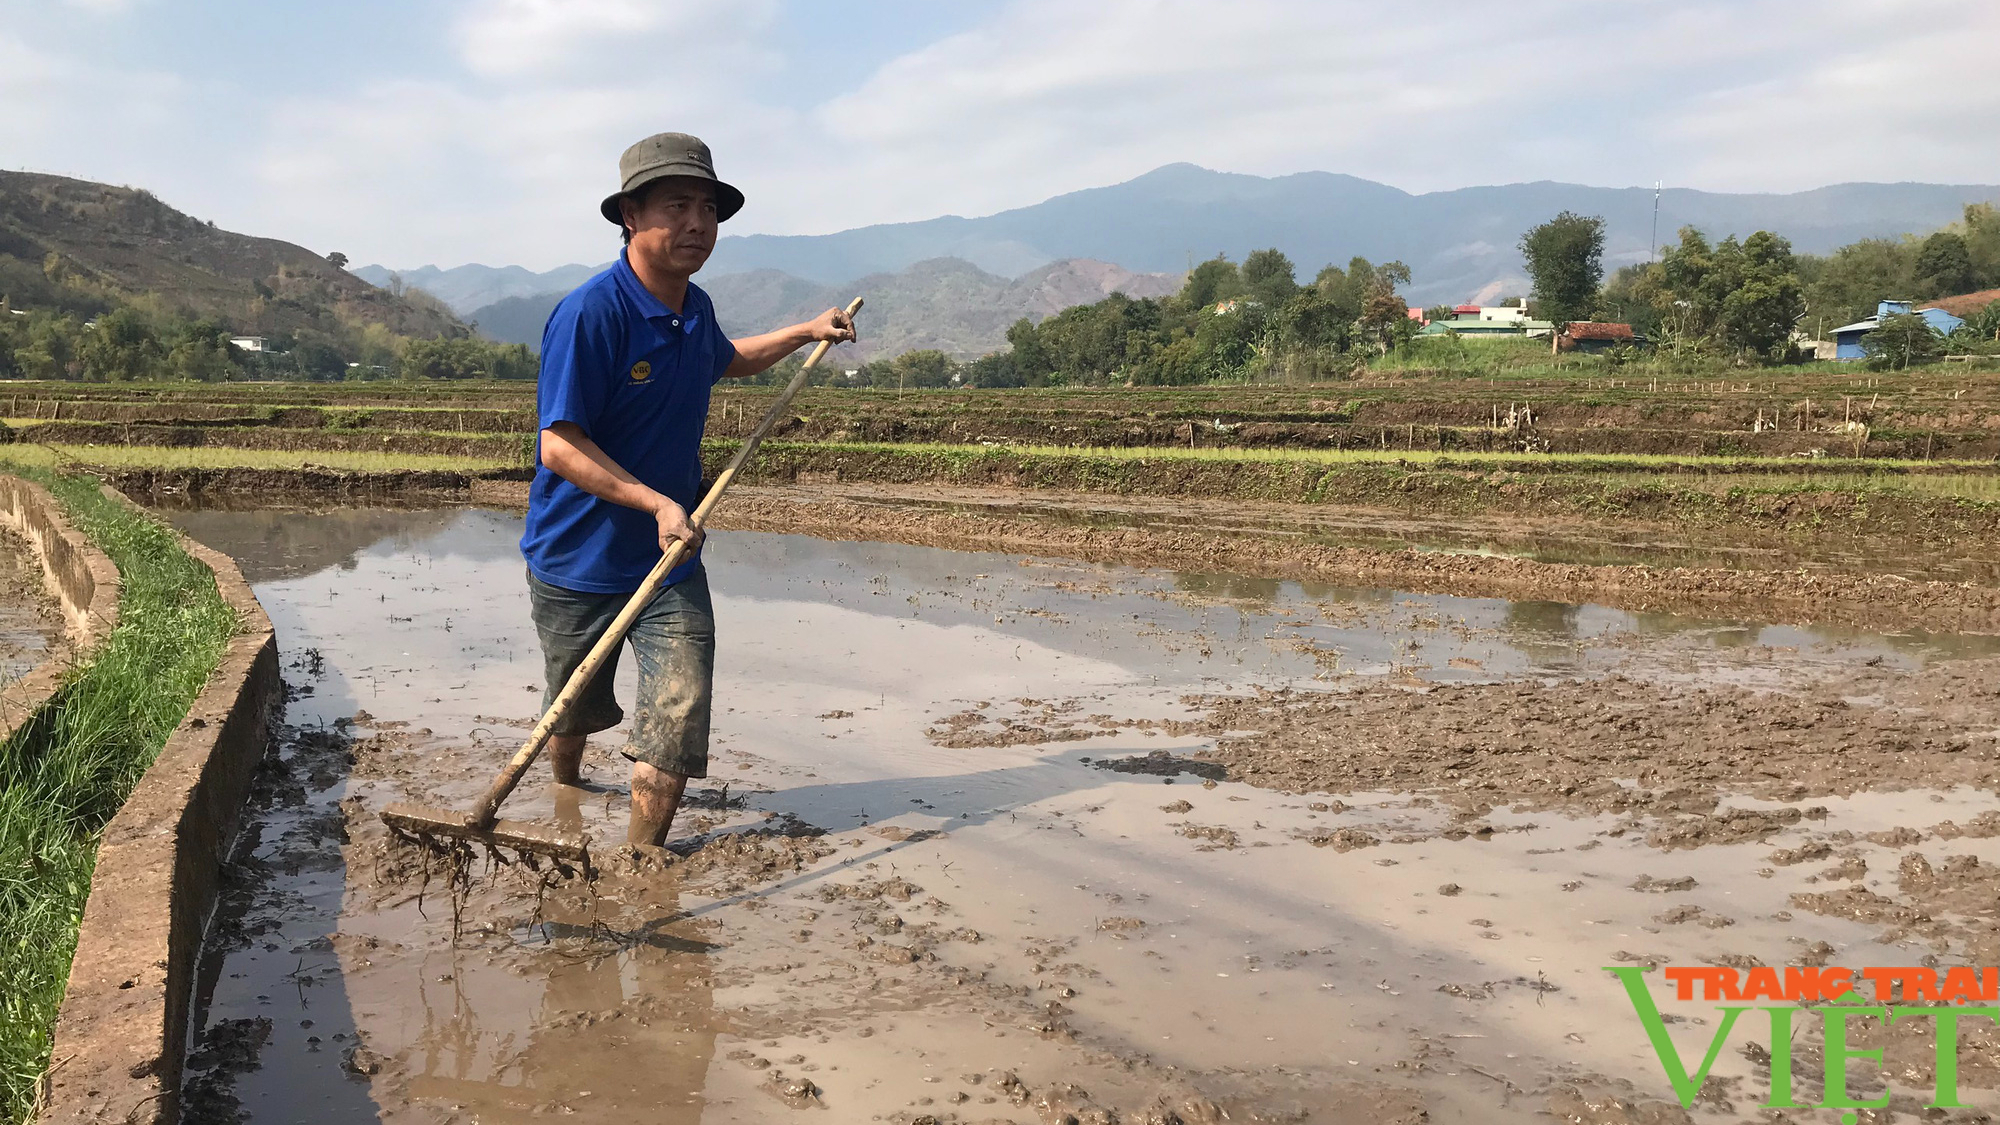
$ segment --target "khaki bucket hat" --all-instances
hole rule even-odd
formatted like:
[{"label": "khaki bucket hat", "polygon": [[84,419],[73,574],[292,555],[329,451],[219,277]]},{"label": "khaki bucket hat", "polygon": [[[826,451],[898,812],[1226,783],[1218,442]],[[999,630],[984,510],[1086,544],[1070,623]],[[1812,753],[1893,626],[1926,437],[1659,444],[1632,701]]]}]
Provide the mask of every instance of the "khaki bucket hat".
[{"label": "khaki bucket hat", "polygon": [[688,134],[668,132],[647,137],[625,150],[620,159],[621,189],[602,200],[600,211],[607,220],[622,228],[623,220],[619,205],[620,199],[661,178],[672,176],[687,176],[710,181],[715,187],[719,221],[726,221],[741,209],[745,201],[741,191],[716,177],[709,147],[698,138]]}]

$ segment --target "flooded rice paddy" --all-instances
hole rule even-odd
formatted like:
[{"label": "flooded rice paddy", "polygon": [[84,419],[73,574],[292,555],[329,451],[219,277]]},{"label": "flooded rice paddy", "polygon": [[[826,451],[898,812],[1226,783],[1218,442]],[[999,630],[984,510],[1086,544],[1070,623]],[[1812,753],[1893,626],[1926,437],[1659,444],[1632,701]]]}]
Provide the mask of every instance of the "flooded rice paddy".
[{"label": "flooded rice paddy", "polygon": [[[385,843],[373,811],[395,799],[467,805],[538,717],[539,667],[512,513],[451,509],[175,513],[182,529],[239,560],[276,625],[288,686],[287,733],[263,771],[206,960],[185,1101],[190,1120],[273,1122],[760,1121],[1673,1121],[1685,1119],[1608,964],[1954,964],[1990,948],[1977,890],[1938,907],[1963,925],[1888,927],[1866,912],[1802,908],[1800,897],[1854,887],[1894,896],[1917,841],[1992,865],[2000,844],[1979,826],[1991,789],[1846,786],[1800,798],[1763,784],[1721,796],[1752,830],[1662,837],[1668,810],[1609,802],[1469,803],[1453,783],[1305,792],[1240,781],[1244,751],[1199,759],[1242,731],[1215,697],[1455,690],[1589,680],[1671,701],[1699,688],[1801,691],[1987,667],[2000,638],[1913,632],[1888,634],[1111,567],[774,534],[718,534],[706,549],[721,630],[711,771],[682,812],[671,866],[617,856],[625,808],[620,730],[594,740],[584,789],[551,787],[539,766],[507,815],[578,824],[603,843],[596,882],[481,866],[456,890],[443,863]],[[1693,1119],[1759,1120],[1766,1072],[1732,1042]],[[1379,755],[1392,729],[1321,716],[1312,737]],[[1686,1005],[1674,1041],[1698,1062],[1712,1012]],[[1969,1066],[1961,1077],[1975,1106],[2000,1077]],[[1992,724],[1969,732],[1970,754],[1992,758]]]}]

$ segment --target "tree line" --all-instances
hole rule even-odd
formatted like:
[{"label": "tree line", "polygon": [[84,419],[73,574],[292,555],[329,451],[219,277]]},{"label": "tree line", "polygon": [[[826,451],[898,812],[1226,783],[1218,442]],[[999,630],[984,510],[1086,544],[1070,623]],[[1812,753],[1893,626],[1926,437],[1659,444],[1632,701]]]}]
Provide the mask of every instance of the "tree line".
[{"label": "tree line", "polygon": [[[1397,288],[1410,282],[1410,269],[1401,261],[1376,264],[1357,256],[1344,267],[1329,264],[1303,284],[1291,259],[1274,248],[1254,251],[1239,264],[1222,255],[1195,265],[1178,293],[1164,298],[1132,298],[1117,292],[1093,304],[1072,306],[1037,322],[1023,317],[1008,328],[1006,349],[963,363],[936,349],[916,351],[816,378],[825,385],[894,389],[963,386],[995,388],[1107,385],[1180,385],[1249,380],[1311,381],[1339,376],[1408,340],[1418,328]],[[761,375],[758,382],[783,382],[798,369],[797,356]]]},{"label": "tree line", "polygon": [[[1712,243],[1700,229],[1687,227],[1651,262],[1627,265],[1603,279],[1603,219],[1565,212],[1523,234],[1520,246],[1532,283],[1530,310],[1560,326],[1578,320],[1622,321],[1656,342],[1663,352],[1683,359],[1778,363],[1804,358],[1800,341],[1830,339],[1837,328],[1875,315],[1881,300],[1929,301],[2000,286],[2000,211],[1991,204],[1967,205],[1961,221],[1924,237],[1863,239],[1826,255],[1796,254],[1788,240],[1768,230]],[[1890,317],[1863,341],[1877,367],[1899,367],[1954,352],[2000,352],[2000,301],[1979,310],[1950,339],[1939,335],[1918,316]]]},{"label": "tree line", "polygon": [[46,310],[20,313],[0,301],[0,378],[115,382],[161,380],[282,380],[333,381],[390,378],[420,379],[535,378],[539,366],[533,349],[470,337],[413,339],[397,335],[378,324],[361,325],[340,336],[310,332],[277,332],[264,337],[266,351],[252,352],[229,343],[235,332],[218,321],[153,311],[139,304],[123,304],[90,318],[73,312]]}]

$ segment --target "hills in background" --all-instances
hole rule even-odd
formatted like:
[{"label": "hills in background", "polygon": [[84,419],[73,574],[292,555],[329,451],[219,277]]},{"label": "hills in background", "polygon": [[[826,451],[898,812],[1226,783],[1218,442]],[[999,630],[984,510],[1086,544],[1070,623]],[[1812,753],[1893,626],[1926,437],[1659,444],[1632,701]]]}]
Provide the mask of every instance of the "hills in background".
[{"label": "hills in background", "polygon": [[[1326,263],[1345,265],[1353,256],[1406,262],[1414,275],[1406,294],[1414,305],[1494,300],[1529,288],[1516,246],[1522,231],[1566,209],[1606,219],[1606,269],[1646,259],[1652,249],[1653,190],[1540,182],[1414,194],[1356,177],[1319,171],[1265,179],[1174,163],[1119,185],[1069,193],[1035,205],[977,218],[952,216],[810,236],[727,236],[699,278],[734,331],[771,327],[794,309],[823,308],[859,291],[870,298],[876,354],[889,354],[892,340],[923,340],[967,356],[997,349],[1012,317],[996,311],[1004,300],[1039,309],[1022,291],[1035,289],[1045,266],[1171,276],[1219,252],[1238,260],[1251,250],[1275,245],[1293,259],[1304,281]],[[1682,225],[1698,226],[1713,239],[1768,229],[1786,236],[1800,252],[1825,253],[1857,239],[1927,232],[1959,219],[1966,203],[2000,199],[2000,185],[1840,184],[1792,194],[1733,194],[1674,189],[1660,195],[1658,230],[1663,243]],[[535,343],[541,330],[523,328],[597,267],[570,266],[538,275],[517,267],[407,270],[405,283],[425,286],[497,338]],[[359,275],[387,281],[389,270],[366,266]]]},{"label": "hills in background", "polygon": [[461,316],[511,297],[539,295],[552,292],[568,292],[605,267],[573,264],[538,273],[519,266],[492,267],[473,264],[444,269],[431,265],[400,272],[376,264],[350,270],[357,277],[377,287],[391,288],[399,276],[404,287],[418,288],[443,301]]},{"label": "hills in background", "polygon": [[[958,258],[939,258],[917,263],[901,271],[870,275],[845,284],[822,285],[773,269],[695,279],[713,297],[724,331],[738,337],[801,321],[862,294],[868,302],[860,340],[842,353],[855,363],[915,350],[936,349],[964,358],[988,353],[1003,344],[1007,327],[1024,316],[1037,320],[1073,305],[1093,303],[1117,291],[1135,297],[1161,297],[1180,290],[1180,274],[1140,274],[1102,262],[1071,260],[1047,264],[1014,279],[994,275]],[[489,339],[539,346],[546,319],[567,291],[510,298],[471,312],[469,317]]]},{"label": "hills in background", "polygon": [[[1210,171],[1190,164],[1172,164],[1119,185],[1070,193],[1035,205],[980,218],[945,217],[921,222],[874,226],[820,236],[751,236],[722,239],[707,269],[712,275],[775,268],[812,280],[837,281],[948,254],[1009,277],[1061,258],[1090,258],[1141,271],[1178,271],[1221,252],[1239,261],[1250,250],[1275,246],[1292,258],[1305,278],[1327,263],[1345,265],[1352,256],[1403,261],[1412,268],[1411,302],[1422,305],[1524,291],[1526,282],[1516,246],[1523,231],[1565,209],[1606,219],[1606,268],[1647,259],[1651,248],[1653,191],[1541,182],[1415,194],[1352,176],[1317,171],[1273,178]],[[1728,194],[1676,189],[1661,193],[1659,232],[1664,243],[1683,225],[1697,225],[1713,239],[1767,228],[1790,239],[1797,251],[1821,253],[1862,238],[1928,231],[1960,218],[1964,204],[2000,198],[2000,186],[1901,184],[1839,184],[1794,194]]]},{"label": "hills in background", "polygon": [[328,331],[363,324],[381,324],[397,334],[419,337],[465,333],[465,327],[446,306],[421,294],[397,296],[330,264],[323,256],[288,242],[227,232],[180,212],[145,191],[44,174],[0,171],[0,291],[15,309],[55,308],[94,313],[119,300],[139,300],[191,318],[213,318],[240,332]]}]

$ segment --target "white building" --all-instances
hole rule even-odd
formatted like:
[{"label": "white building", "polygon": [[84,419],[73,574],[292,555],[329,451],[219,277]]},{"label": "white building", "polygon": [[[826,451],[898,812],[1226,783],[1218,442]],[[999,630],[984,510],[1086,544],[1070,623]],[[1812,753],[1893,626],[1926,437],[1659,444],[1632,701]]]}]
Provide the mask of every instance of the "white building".
[{"label": "white building", "polygon": [[261,353],[269,351],[267,338],[260,336],[235,336],[230,339],[230,345],[247,352]]}]

